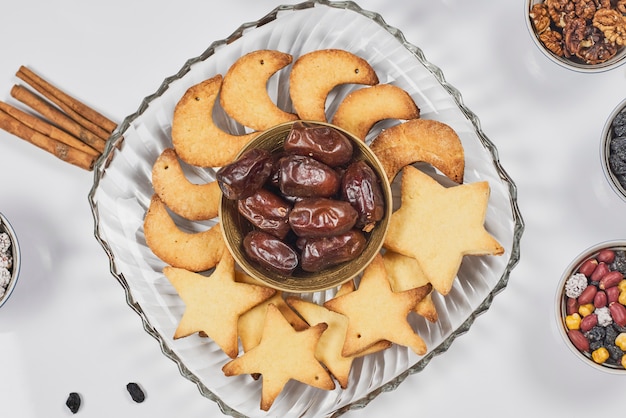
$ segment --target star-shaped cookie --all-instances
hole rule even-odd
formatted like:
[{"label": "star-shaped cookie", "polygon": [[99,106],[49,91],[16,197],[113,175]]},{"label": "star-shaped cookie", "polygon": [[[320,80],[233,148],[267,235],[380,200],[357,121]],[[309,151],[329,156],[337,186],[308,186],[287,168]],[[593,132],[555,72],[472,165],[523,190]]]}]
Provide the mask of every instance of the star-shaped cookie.
[{"label": "star-shaped cookie", "polygon": [[230,252],[224,251],[221,259],[213,272],[209,277],[183,269],[167,266],[162,270],[186,305],[184,313],[174,334],[175,339],[185,337],[197,332],[201,332],[212,338],[219,347],[231,358],[235,358],[238,353],[238,342],[237,323],[240,316],[255,306],[274,295],[276,290],[261,286],[235,282],[235,271],[234,260]]},{"label": "star-shaped cookie", "polygon": [[[388,250],[383,253],[383,259],[391,287],[393,291],[398,292],[427,285],[430,283],[418,263],[416,259]],[[419,315],[424,317],[431,322],[436,322],[438,318],[437,310],[432,298],[432,285],[431,291],[421,300],[416,305],[413,310]]]},{"label": "star-shaped cookie", "polygon": [[[274,295],[240,316],[238,322],[238,331],[242,346],[243,351],[247,352],[258,344],[261,340],[266,314],[268,304],[274,304],[288,321],[296,331],[302,331],[310,326],[285,302],[282,291],[277,291]],[[255,279],[241,271],[237,270],[235,274],[235,280],[241,283],[256,284],[261,284]]]},{"label": "star-shaped cookie", "polygon": [[321,335],[328,328],[324,322],[300,331],[296,331],[285,318],[274,304],[269,304],[267,310],[267,314],[260,343],[249,351],[224,365],[222,369],[226,376],[231,376],[243,374],[260,374],[262,378],[262,390],[261,409],[265,411],[269,410],[273,403],[291,378],[314,387],[326,390],[333,390],[336,385],[326,370],[315,357],[315,350]]},{"label": "star-shaped cookie", "polygon": [[385,248],[416,259],[419,265],[435,290],[444,295],[449,294],[464,255],[500,255],[505,251],[500,243],[486,230],[484,225],[490,192],[489,184],[485,181],[463,184],[447,188],[439,184],[436,180],[412,166],[406,166],[402,172],[401,195],[401,207],[392,214],[384,244]]},{"label": "star-shaped cookie", "polygon": [[320,323],[326,323],[329,327],[322,335],[317,346],[316,353],[316,358],[327,367],[330,372],[337,380],[344,390],[348,385],[349,375],[353,361],[356,357],[365,355],[380,351],[390,347],[391,343],[387,341],[380,341],[374,344],[365,350],[353,356],[343,356],[342,351],[346,336],[348,325],[348,317],[330,310],[323,306],[295,297],[287,297],[287,303],[293,307],[309,324],[314,325]]},{"label": "star-shaped cookie", "polygon": [[430,285],[408,290],[403,292],[392,292],[382,257],[379,253],[364,271],[358,288],[354,291],[329,300],[324,303],[325,307],[348,317],[348,327],[342,352],[343,356],[350,356],[362,351],[378,341],[385,340],[409,347],[418,355],[426,354],[426,345],[422,338],[415,332],[407,320],[408,314],[416,305],[431,289]]}]

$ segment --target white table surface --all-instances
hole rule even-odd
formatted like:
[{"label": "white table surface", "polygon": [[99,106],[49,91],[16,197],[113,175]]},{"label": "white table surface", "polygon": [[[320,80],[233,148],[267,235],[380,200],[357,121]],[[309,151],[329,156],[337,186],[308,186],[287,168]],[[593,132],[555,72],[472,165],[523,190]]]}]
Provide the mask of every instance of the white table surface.
[{"label": "white table surface", "polygon": [[[421,46],[428,60],[440,67],[450,83],[461,91],[466,105],[479,116],[484,132],[497,146],[502,164],[519,188],[519,204],[526,224],[520,264],[513,270],[508,287],[496,297],[491,308],[441,356],[435,358],[424,371],[408,377],[395,391],[378,396],[365,409],[347,412],[346,417],[485,416],[605,416],[616,407],[610,402],[624,396],[625,377],[602,374],[584,365],[564,347],[556,330],[552,306],[556,283],[570,259],[592,244],[626,235],[622,218],[626,204],[610,189],[602,173],[599,158],[599,138],[607,116],[626,94],[626,66],[601,74],[581,74],[558,67],[538,52],[526,29],[523,1],[462,0],[414,1],[361,0],[359,6],[382,14],[388,24],[401,30],[409,42]],[[22,418],[72,416],[64,404],[69,391],[78,391],[84,401],[78,417],[220,417],[219,408],[179,373],[175,363],[163,355],[156,340],[144,332],[139,316],[126,305],[123,289],[109,272],[108,258],[93,234],[93,220],[87,199],[94,175],[61,161],[4,131],[0,131],[0,211],[11,221],[19,237],[23,257],[20,281],[9,302],[0,309],[0,416]],[[283,2],[231,0],[227,2],[145,0],[111,0],[104,2],[23,0],[3,3],[0,19],[0,99],[11,102],[9,93],[20,65],[27,66],[118,122],[138,108],[140,102],[189,59],[202,53],[213,40],[226,38],[242,23],[258,19]],[[131,402],[124,385],[136,380],[148,394],[145,403]]]}]

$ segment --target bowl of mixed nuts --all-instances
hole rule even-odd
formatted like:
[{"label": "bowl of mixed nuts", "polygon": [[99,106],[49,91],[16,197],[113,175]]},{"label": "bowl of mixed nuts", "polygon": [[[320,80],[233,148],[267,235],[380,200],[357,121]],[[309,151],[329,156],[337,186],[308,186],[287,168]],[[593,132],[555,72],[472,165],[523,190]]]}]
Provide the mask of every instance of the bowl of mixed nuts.
[{"label": "bowl of mixed nuts", "polygon": [[602,132],[600,153],[603,171],[612,189],[626,202],[626,98],[620,103],[618,104],[610,115],[606,122]]},{"label": "bowl of mixed nuts", "polygon": [[626,241],[608,241],[590,247],[575,258],[565,271],[559,283],[556,298],[556,316],[559,330],[567,345],[576,356],[594,368],[608,372],[622,374],[626,373],[626,278]]},{"label": "bowl of mixed nuts", "polygon": [[527,0],[525,10],[527,27],[535,44],[550,60],[566,68],[581,72],[599,72],[609,70],[623,64],[626,56],[626,1],[619,0]]},{"label": "bowl of mixed nuts", "polygon": [[17,283],[20,267],[20,249],[14,229],[4,215],[0,212],[0,307],[6,303],[13,291]]},{"label": "bowl of mixed nuts", "polygon": [[358,275],[380,251],[392,212],[391,186],[379,161],[366,144],[346,131],[327,123],[304,121],[283,123],[265,131],[248,143],[232,163],[219,169],[215,176],[222,191],[220,215],[225,242],[236,261],[247,274],[273,288],[293,293],[314,292],[333,288]]}]

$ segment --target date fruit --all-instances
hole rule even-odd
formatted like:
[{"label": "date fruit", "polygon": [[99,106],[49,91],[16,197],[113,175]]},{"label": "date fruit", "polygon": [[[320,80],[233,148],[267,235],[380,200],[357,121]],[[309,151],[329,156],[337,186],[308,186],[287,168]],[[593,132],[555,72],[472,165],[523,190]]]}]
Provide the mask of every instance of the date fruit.
[{"label": "date fruit", "polygon": [[288,155],[280,159],[279,164],[279,186],[282,194],[287,196],[302,197],[329,197],[334,195],[338,192],[340,185],[340,177],[338,173],[329,166],[310,157],[297,155]]},{"label": "date fruit", "polygon": [[289,215],[291,211],[292,205],[284,199],[277,195],[266,189],[263,188],[258,190],[252,195],[244,199],[240,199],[237,203],[239,213],[243,216],[259,229],[263,231],[271,234],[281,239],[285,239],[291,228],[289,222]]},{"label": "date fruit", "polygon": [[369,233],[375,226],[376,222],[380,221],[384,215],[384,200],[382,190],[377,176],[370,166],[365,161],[356,161],[348,166],[342,178],[341,191],[342,198],[350,203],[358,213],[358,217],[356,226]]},{"label": "date fruit", "polygon": [[248,197],[262,187],[271,174],[273,166],[273,157],[269,151],[262,149],[255,148],[249,150],[244,153],[235,161],[219,169],[216,174],[216,179],[223,194],[227,199],[236,200]]},{"label": "date fruit", "polygon": [[341,234],[348,231],[353,228],[357,220],[358,213],[349,202],[324,198],[309,198],[296,203],[291,211],[289,215],[289,224],[296,235],[300,237],[321,237]]},{"label": "date fruit", "polygon": [[244,237],[243,244],[244,249],[248,257],[255,262],[264,267],[285,276],[289,276],[299,264],[299,257],[295,250],[281,240],[272,235],[262,231],[255,230],[250,232]]},{"label": "date fruit", "polygon": [[311,157],[331,167],[340,166],[346,164],[351,160],[353,153],[353,146],[349,139],[342,133],[335,129],[325,126],[308,124],[299,120],[292,127],[284,143],[284,150],[288,153]]},{"label": "date fruit", "polygon": [[345,262],[353,260],[363,252],[366,244],[366,239],[362,232],[355,229],[353,229],[342,234],[325,237],[300,239],[298,245],[301,249],[301,269],[308,272],[315,272]]}]

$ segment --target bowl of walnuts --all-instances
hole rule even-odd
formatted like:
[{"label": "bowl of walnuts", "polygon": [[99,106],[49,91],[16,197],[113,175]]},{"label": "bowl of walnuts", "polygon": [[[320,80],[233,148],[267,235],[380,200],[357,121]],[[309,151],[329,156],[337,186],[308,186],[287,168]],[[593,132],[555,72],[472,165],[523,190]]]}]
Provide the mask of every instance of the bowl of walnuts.
[{"label": "bowl of walnuts", "polygon": [[571,70],[590,73],[610,70],[624,63],[626,52],[626,1],[598,0],[527,0],[525,10],[527,27],[536,46],[553,62]]}]

